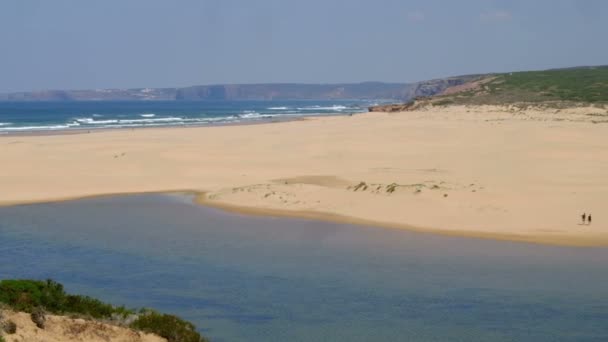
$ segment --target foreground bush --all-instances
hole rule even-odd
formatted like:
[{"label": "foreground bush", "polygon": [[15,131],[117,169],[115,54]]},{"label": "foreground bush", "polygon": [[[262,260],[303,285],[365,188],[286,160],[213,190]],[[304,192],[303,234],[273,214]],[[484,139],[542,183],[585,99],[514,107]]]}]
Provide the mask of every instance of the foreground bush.
[{"label": "foreground bush", "polygon": [[200,336],[200,335],[195,329],[194,325],[177,317],[172,315],[162,314],[152,311],[148,311],[139,316],[137,320],[130,325],[132,328],[146,332],[155,334],[165,338],[170,342],[206,342],[207,340]]},{"label": "foreground bush", "polygon": [[[0,285],[0,303],[5,303],[12,309],[16,311],[22,311],[30,313],[34,322],[40,321],[40,325],[44,326],[44,311],[55,314],[76,314],[101,319],[107,319],[111,320],[117,317],[125,318],[131,315],[135,315],[135,311],[120,307],[116,307],[87,296],[72,295],[65,293],[63,286],[52,280],[43,281],[29,280],[1,280]],[[172,315],[163,314],[148,310],[142,310],[130,327],[139,330],[156,334],[165,338],[170,342],[207,342],[205,338],[201,337],[193,324]],[[0,342],[4,341],[0,335]]]},{"label": "foreground bush", "polygon": [[15,334],[17,330],[17,327],[15,322],[11,321],[1,322],[2,330],[0,333],[2,333],[2,331],[7,334]]},{"label": "foreground bush", "polygon": [[96,318],[109,318],[114,314],[120,314],[125,315],[132,313],[122,307],[115,307],[87,296],[71,295],[65,293],[62,285],[52,280],[43,281],[25,280],[4,280],[0,282],[0,302],[5,303],[15,310],[19,311],[32,312],[38,308],[43,308],[47,311],[56,314],[71,313],[84,315]]}]

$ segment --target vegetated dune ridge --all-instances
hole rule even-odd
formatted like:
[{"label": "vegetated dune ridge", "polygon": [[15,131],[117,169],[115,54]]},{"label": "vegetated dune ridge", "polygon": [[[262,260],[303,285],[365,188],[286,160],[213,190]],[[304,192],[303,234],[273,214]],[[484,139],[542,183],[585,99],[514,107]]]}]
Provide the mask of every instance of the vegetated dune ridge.
[{"label": "vegetated dune ridge", "polygon": [[[601,216],[608,201],[608,109],[602,105],[554,108],[539,105],[526,107],[485,105],[477,106],[460,105],[442,106],[429,104],[412,111],[313,118],[299,121],[254,125],[237,126],[100,131],[95,133],[45,136],[5,136],[0,138],[0,158],[3,162],[0,203],[4,205],[58,200],[108,194],[176,191],[185,190],[200,192],[199,201],[208,205],[254,214],[291,216],[435,232],[444,234],[568,245],[608,246],[608,224]],[[593,213],[593,225],[580,225],[582,212]]]},{"label": "vegetated dune ridge", "polygon": [[16,312],[6,310],[2,312],[5,321],[11,321],[15,323],[17,327],[15,334],[4,334],[3,336],[6,342],[103,342],[111,341],[114,342],[166,342],[167,340],[158,336],[137,331],[127,328],[106,324],[100,322],[81,319],[73,319],[66,316],[46,315],[45,329],[41,329],[37,327],[30,317],[30,313]]}]

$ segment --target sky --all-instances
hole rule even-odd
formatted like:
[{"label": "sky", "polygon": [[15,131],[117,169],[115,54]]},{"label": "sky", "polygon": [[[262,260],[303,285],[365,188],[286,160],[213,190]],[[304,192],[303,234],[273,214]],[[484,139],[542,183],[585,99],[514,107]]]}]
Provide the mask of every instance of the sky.
[{"label": "sky", "polygon": [[300,83],[330,83],[372,81],[411,82],[463,74],[543,69],[568,66],[608,64],[608,1],[600,0],[411,0],[84,0],[0,0],[0,92],[57,89],[132,88],[143,87],[176,87],[202,84],[295,82]]}]

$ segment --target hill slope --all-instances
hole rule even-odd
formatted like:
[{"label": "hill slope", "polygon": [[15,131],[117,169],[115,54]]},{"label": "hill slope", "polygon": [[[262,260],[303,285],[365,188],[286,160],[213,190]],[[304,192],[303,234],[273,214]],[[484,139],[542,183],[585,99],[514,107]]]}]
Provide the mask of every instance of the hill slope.
[{"label": "hill slope", "polygon": [[540,71],[532,71],[485,75],[462,85],[447,89],[433,98],[433,104],[490,104],[539,103],[567,104],[580,103],[608,103],[608,66],[599,66],[597,67],[583,67],[563,69],[555,69]]},{"label": "hill slope", "polygon": [[554,69],[539,71],[530,71],[480,75],[465,82],[448,87],[442,91],[430,96],[416,98],[408,103],[369,107],[370,111],[394,112],[412,110],[429,105],[437,106],[456,105],[540,105],[554,107],[577,107],[581,105],[591,105],[603,107],[608,105],[608,66],[597,66],[593,67],[580,67],[561,69]]}]

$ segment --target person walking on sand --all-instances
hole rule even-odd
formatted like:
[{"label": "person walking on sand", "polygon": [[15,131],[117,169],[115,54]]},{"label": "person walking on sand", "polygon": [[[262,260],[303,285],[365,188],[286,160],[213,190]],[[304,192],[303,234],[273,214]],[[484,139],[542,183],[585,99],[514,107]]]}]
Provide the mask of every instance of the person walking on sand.
[{"label": "person walking on sand", "polygon": [[587,219],[588,225],[590,225],[592,221],[592,219],[591,214],[589,214]]},{"label": "person walking on sand", "polygon": [[582,224],[585,224],[586,220],[586,213],[583,213],[581,217],[582,217]]}]

